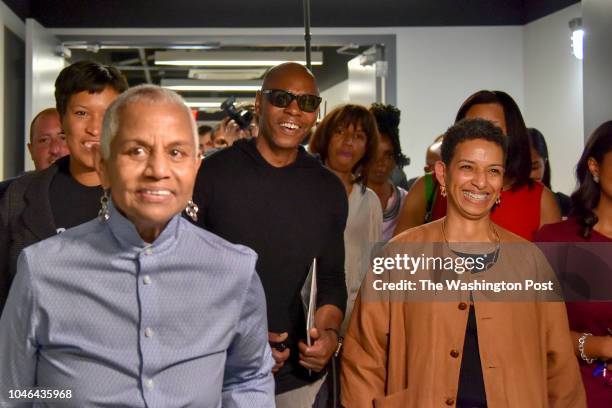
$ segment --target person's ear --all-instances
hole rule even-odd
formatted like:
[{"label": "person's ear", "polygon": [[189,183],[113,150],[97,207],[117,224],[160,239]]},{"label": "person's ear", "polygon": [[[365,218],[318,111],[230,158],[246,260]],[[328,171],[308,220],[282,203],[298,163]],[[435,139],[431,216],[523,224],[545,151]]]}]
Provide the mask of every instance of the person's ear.
[{"label": "person's ear", "polygon": [[100,179],[102,188],[105,190],[109,189],[111,186],[110,179],[107,167],[109,163],[109,160],[103,158],[101,146],[99,145],[93,145],[92,150],[94,157],[94,166],[97,173]]},{"label": "person's ear", "polygon": [[434,166],[434,174],[439,185],[442,186],[446,186],[446,175],[447,169],[445,164],[441,161],[436,161],[435,165]]}]

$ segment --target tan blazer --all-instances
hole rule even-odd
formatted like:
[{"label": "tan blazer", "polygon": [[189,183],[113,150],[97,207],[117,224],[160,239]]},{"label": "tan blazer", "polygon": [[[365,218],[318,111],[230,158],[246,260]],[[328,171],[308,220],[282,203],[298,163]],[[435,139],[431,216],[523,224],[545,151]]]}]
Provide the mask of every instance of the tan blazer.
[{"label": "tan blazer", "polygon": [[[381,408],[426,408],[454,406],[457,395],[463,347],[469,311],[469,292],[462,294],[464,301],[443,301],[393,302],[389,300],[371,301],[366,298],[358,297],[344,345],[341,375],[342,402],[346,408],[372,407]],[[564,304],[560,302],[515,301],[511,302],[479,301],[475,293],[474,302],[478,331],[478,341],[488,407],[493,408],[586,408],[585,394],[573,348]],[[513,274],[524,274],[529,270],[532,276],[551,272],[542,254],[529,242],[497,226],[502,244],[502,255],[507,242],[521,243],[522,250],[529,250],[521,258],[506,256]],[[397,243],[443,242],[440,220],[406,231],[391,242]],[[371,284],[372,274],[368,273],[364,285]]]}]

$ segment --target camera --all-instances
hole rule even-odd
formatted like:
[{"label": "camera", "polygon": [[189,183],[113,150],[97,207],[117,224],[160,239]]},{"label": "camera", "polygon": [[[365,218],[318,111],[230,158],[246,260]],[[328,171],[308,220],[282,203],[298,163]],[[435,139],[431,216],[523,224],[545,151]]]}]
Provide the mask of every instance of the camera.
[{"label": "camera", "polygon": [[240,129],[244,130],[248,129],[250,125],[253,118],[253,113],[246,109],[238,110],[235,105],[235,97],[230,95],[221,105],[221,107],[228,116],[238,125]]}]

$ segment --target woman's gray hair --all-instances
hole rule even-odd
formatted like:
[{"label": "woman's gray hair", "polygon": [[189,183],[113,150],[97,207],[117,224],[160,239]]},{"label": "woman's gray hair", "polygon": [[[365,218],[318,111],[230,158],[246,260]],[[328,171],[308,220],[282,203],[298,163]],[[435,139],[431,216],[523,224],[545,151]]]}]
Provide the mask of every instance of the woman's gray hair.
[{"label": "woman's gray hair", "polygon": [[172,104],[182,108],[190,123],[196,150],[198,146],[198,139],[197,126],[189,107],[187,107],[182,97],[172,90],[166,89],[156,85],[142,84],[129,89],[120,95],[115,100],[109,107],[104,115],[101,141],[100,141],[102,157],[107,160],[111,154],[111,143],[117,134],[122,118],[122,112],[129,104],[136,103],[159,104]]}]

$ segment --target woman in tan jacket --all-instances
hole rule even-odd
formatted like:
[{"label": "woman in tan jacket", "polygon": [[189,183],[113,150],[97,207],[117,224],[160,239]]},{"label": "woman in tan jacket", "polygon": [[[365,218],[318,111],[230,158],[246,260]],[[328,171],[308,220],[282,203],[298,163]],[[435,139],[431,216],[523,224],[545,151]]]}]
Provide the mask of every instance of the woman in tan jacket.
[{"label": "woman in tan jacket", "polygon": [[[406,255],[430,253],[450,255],[453,262],[473,260],[468,272],[462,273],[456,268],[446,275],[464,283],[485,282],[506,282],[526,284],[527,280],[550,284],[537,291],[508,290],[494,293],[472,285],[469,289],[424,291],[418,280],[428,277],[448,289],[438,270],[419,270],[413,275],[401,273],[399,264],[383,273],[368,273],[357,300],[345,341],[341,379],[342,403],[347,408],[372,407],[428,408],[450,406],[476,408],[488,407],[495,408],[586,408],[585,396],[572,346],[565,309],[554,291],[556,281],[544,257],[534,245],[490,222],[490,213],[493,205],[504,205],[498,200],[503,184],[506,140],[499,128],[485,120],[472,119],[459,122],[446,132],[442,148],[442,162],[436,163],[436,176],[448,200],[447,214],[443,219],[408,230],[396,237],[384,251],[388,259]],[[411,276],[418,289],[402,293],[392,290],[379,290],[384,280],[402,281]]]}]

